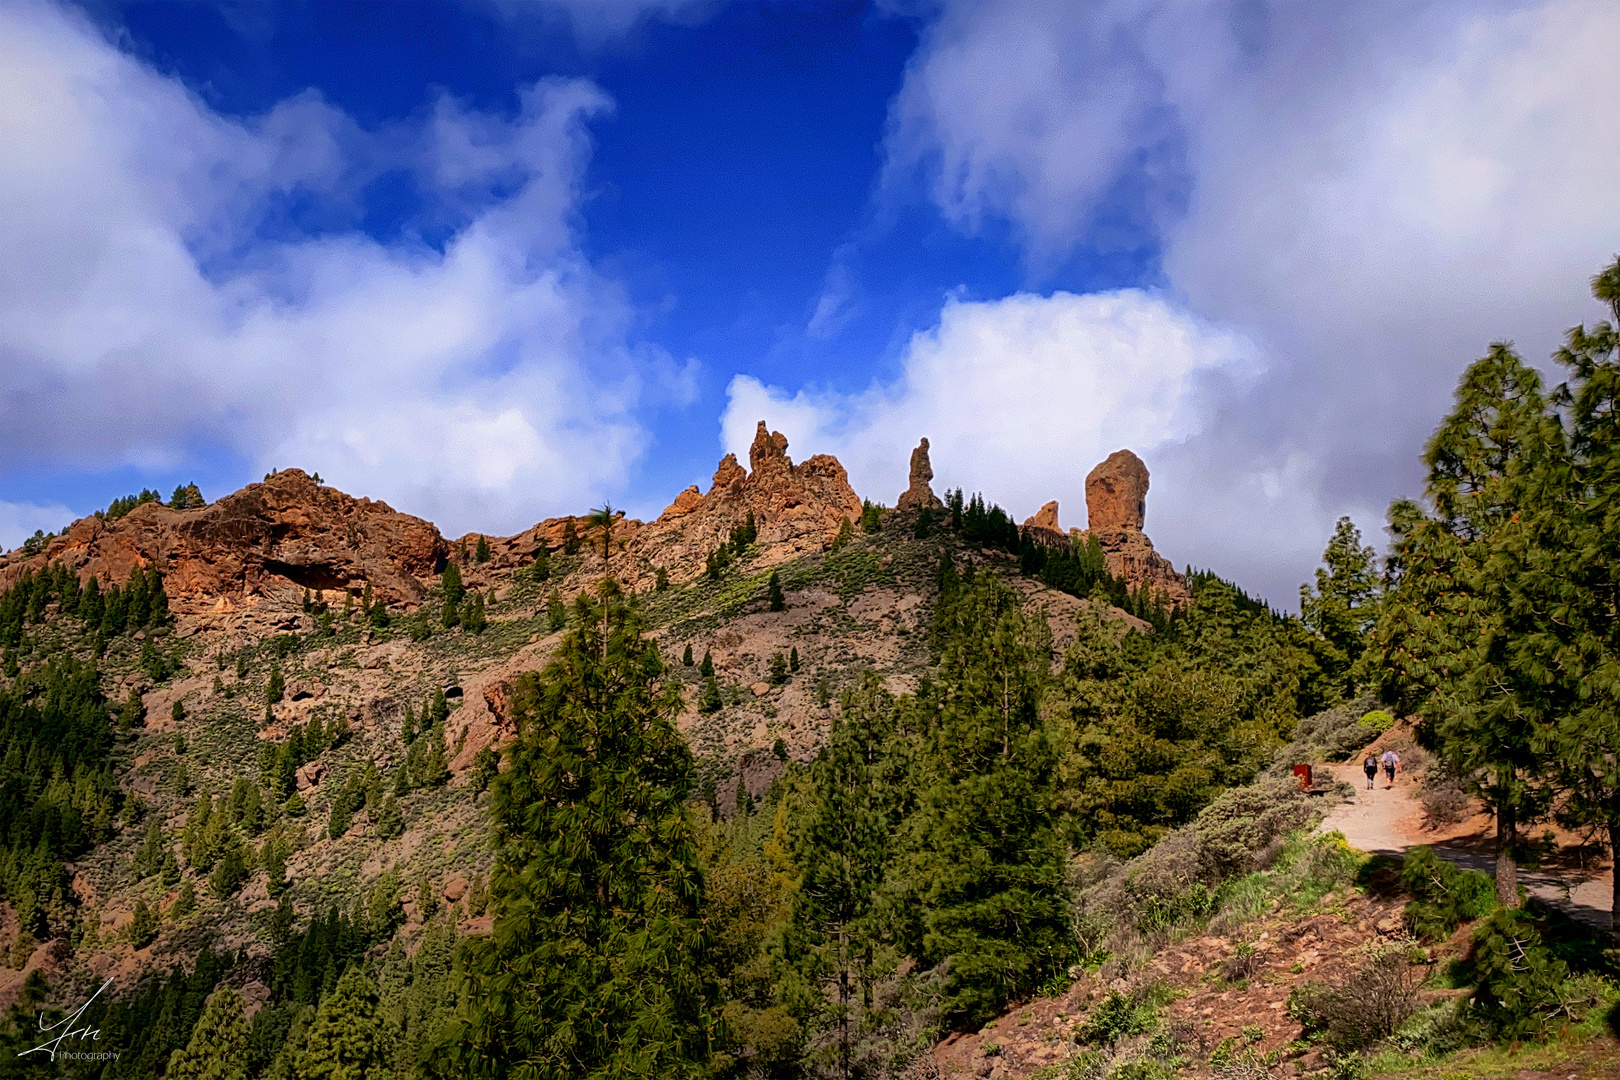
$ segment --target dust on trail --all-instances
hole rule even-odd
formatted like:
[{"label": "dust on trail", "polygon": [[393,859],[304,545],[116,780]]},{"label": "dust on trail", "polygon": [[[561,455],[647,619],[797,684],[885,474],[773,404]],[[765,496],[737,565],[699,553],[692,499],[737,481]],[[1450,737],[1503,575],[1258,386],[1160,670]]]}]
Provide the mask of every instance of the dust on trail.
[{"label": "dust on trail", "polygon": [[[1439,856],[1466,868],[1494,874],[1494,862],[1489,835],[1482,832],[1477,821],[1458,829],[1439,831],[1426,828],[1416,780],[1409,774],[1398,774],[1392,788],[1381,769],[1374,789],[1369,791],[1360,763],[1341,765],[1319,765],[1314,768],[1355,787],[1355,796],[1330,810],[1319,827],[1319,831],[1339,830],[1351,846],[1366,852],[1399,855],[1415,846],[1431,846]],[[1606,868],[1590,867],[1584,870],[1572,867],[1555,871],[1520,870],[1520,880],[1529,892],[1580,920],[1601,929],[1609,929],[1612,894],[1611,876]]]}]

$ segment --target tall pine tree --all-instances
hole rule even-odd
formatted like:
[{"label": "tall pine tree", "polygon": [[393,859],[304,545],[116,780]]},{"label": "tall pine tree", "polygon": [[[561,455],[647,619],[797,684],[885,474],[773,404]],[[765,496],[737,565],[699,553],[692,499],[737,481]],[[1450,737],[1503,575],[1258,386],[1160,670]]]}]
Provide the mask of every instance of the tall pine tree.
[{"label": "tall pine tree", "polygon": [[1066,853],[1054,827],[1051,792],[1053,757],[1038,715],[1039,694],[1050,655],[1050,636],[1043,622],[1026,618],[1012,589],[985,574],[941,602],[937,616],[944,648],[918,769],[918,806],[902,828],[898,878],[905,894],[898,906],[917,912],[903,931],[906,951],[928,967],[950,960],[950,977],[942,1005],[949,1021],[980,1022],[1011,998],[1031,991],[1069,959],[1072,938],[1060,892]]},{"label": "tall pine tree", "polygon": [[464,1016],[447,1031],[444,1058],[459,1076],[561,1078],[699,1077],[706,1074],[717,1017],[713,989],[704,979],[703,881],[686,801],[693,785],[692,757],[672,723],[680,704],[676,690],[662,685],[663,666],[655,647],[642,640],[634,613],[606,588],[602,604],[579,621],[542,674],[521,679],[515,695],[519,734],[491,788],[497,859],[491,874],[492,933],[469,944]]},{"label": "tall pine tree", "polygon": [[1544,671],[1538,658],[1525,652],[1514,597],[1526,588],[1535,540],[1531,522],[1548,507],[1548,477],[1563,455],[1563,429],[1548,411],[1539,376],[1503,344],[1496,344],[1462,376],[1453,412],[1442,422],[1426,448],[1428,512],[1411,501],[1396,502],[1389,513],[1394,542],[1389,565],[1393,582],[1377,632],[1387,695],[1426,718],[1426,735],[1456,771],[1486,799],[1497,819],[1496,889],[1499,903],[1518,905],[1516,849],[1520,828],[1547,807],[1556,756],[1556,722],[1568,710],[1570,685]]}]

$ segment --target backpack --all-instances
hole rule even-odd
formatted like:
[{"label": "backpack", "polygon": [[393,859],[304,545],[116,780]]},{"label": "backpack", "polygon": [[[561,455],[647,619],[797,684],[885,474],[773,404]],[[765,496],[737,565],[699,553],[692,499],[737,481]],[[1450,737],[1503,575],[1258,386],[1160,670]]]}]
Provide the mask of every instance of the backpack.
[{"label": "backpack", "polygon": [[1370,755],[1364,760],[1364,769],[1369,770],[1376,770],[1378,764],[1377,760],[1374,756]]}]

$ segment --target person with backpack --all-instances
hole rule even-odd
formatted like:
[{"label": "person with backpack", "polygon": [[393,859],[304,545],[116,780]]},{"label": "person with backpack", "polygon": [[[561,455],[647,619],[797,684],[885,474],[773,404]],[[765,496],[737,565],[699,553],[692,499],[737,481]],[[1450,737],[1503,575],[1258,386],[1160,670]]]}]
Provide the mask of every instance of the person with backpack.
[{"label": "person with backpack", "polygon": [[1373,790],[1375,785],[1375,779],[1378,767],[1378,761],[1376,757],[1369,753],[1364,762],[1364,768],[1367,778],[1367,790]]},{"label": "person with backpack", "polygon": [[1393,787],[1395,775],[1400,765],[1399,755],[1392,749],[1387,749],[1381,758],[1388,780],[1388,786]]}]

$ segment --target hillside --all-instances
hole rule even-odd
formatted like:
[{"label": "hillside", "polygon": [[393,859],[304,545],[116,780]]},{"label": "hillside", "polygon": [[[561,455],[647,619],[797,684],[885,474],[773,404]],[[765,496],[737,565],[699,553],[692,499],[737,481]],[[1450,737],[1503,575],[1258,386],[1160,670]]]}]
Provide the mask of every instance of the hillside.
[{"label": "hillside", "polygon": [[[538,828],[536,815],[612,804],[532,790],[536,768],[567,788],[579,770],[549,761],[619,707],[604,703],[538,735],[557,678],[588,698],[610,663],[629,664],[659,704],[608,788],[668,769],[678,846],[702,872],[696,1002],[714,1001],[720,1021],[689,1017],[680,1039],[702,1032],[712,1077],[1061,1077],[1258,1076],[1274,1067],[1350,1076],[1331,1022],[1297,1002],[1404,936],[1412,911],[1390,868],[1306,831],[1334,792],[1310,798],[1278,779],[1296,762],[1338,758],[1365,738],[1343,650],[1209,573],[1177,575],[1144,534],[1147,469],[1123,450],[1087,477],[1089,531],[1062,529],[1055,502],[1019,526],[982,496],[935,495],[925,439],[894,510],[860,499],[833,458],[792,463],[784,438],[760,425],[747,470],[727,455],[707,493],[689,489],[651,523],[603,510],[544,521],[515,536],[443,538],[432,525],[288,469],[210,504],[177,507],[132,499],[0,561],[0,888],[0,1002],[13,1005],[8,1045],[27,1050],[34,1010],[71,1007],[104,987],[106,1064],[75,1067],[86,1077],[188,1075],[170,1054],[235,1047],[246,1077],[304,1078],[341,1015],[378,1039],[368,1054],[399,1076],[457,1076],[492,1045],[465,1024],[499,919],[554,878],[525,879],[494,840]],[[1427,989],[1408,1041],[1417,1058],[1454,1053],[1450,994]],[[1423,957],[1423,974],[1473,963],[1467,930]]]},{"label": "hillside", "polygon": [[[284,846],[286,895],[297,912],[350,911],[368,900],[385,870],[400,873],[406,934],[420,925],[423,888],[452,903],[488,873],[490,854],[483,805],[489,755],[514,733],[506,702],[516,675],[542,667],[573,620],[569,604],[609,573],[636,595],[648,635],[657,642],[688,703],[678,723],[697,757],[702,797],[724,818],[733,815],[739,789],[761,799],[789,761],[810,762],[822,746],[842,693],[873,672],[891,693],[914,691],[931,666],[928,636],[942,551],[1002,572],[1052,624],[1054,656],[1061,656],[1088,601],[1022,576],[1011,553],[964,543],[946,527],[949,514],[916,473],[929,470],[925,447],[914,457],[911,490],[925,492],[924,507],[866,513],[834,458],[791,463],[784,438],[759,428],[748,471],[727,455],[706,494],[689,488],[654,522],[553,518],[511,537],[442,538],[430,523],[336,491],[290,469],[198,509],[141,504],[119,518],[83,518],[37,553],[17,551],[0,560],[0,591],[60,573],[109,588],[151,569],[160,572],[170,617],[107,635],[55,588],[6,652],[19,665],[9,684],[23,688],[52,655],[97,659],[101,692],[114,718],[134,696],[144,720],[109,749],[118,819],[66,866],[75,912],[0,979],[0,997],[11,998],[35,968],[74,989],[115,975],[118,988],[192,958],[202,949],[262,951],[278,900],[262,865],[227,899],[215,898],[197,877],[195,915],[168,922],[138,948],[127,940],[138,902],[168,913],[180,898],[180,874],[151,878],[130,869],[154,824],[165,838],[184,836],[201,798],[225,801],[242,779],[264,785],[262,821],[246,827],[251,839]],[[445,776],[394,782],[399,825],[379,824],[380,805],[368,798],[341,835],[328,836],[334,805],[369,773],[371,787],[416,769],[406,725],[425,731],[439,694]],[[1113,516],[1107,536],[1158,584],[1186,591],[1140,532],[1145,469],[1131,518],[1097,504],[1092,513]],[[263,754],[314,732],[282,798]],[[446,567],[460,575],[459,618],[446,618]],[[713,663],[719,707],[702,709],[704,658]],[[773,573],[784,592],[783,610],[771,611],[767,590]],[[941,525],[921,538],[917,518],[936,507]],[[6,945],[19,949],[16,913],[7,905]],[[1108,606],[1107,617],[1141,631],[1148,624]],[[463,906],[461,931],[481,925]],[[773,675],[774,657],[794,664]],[[728,563],[710,574],[718,550]]]}]

